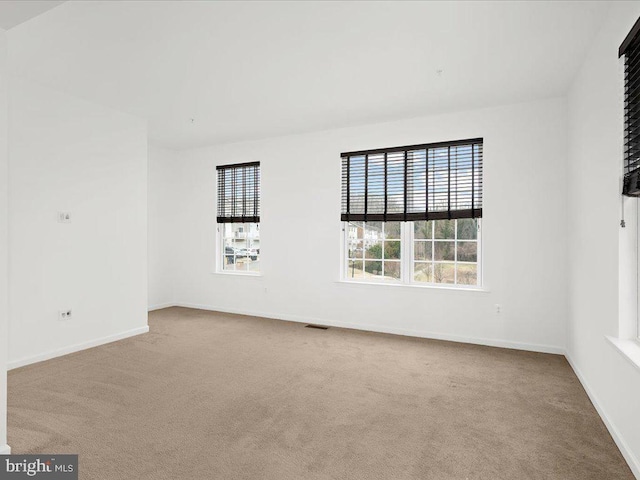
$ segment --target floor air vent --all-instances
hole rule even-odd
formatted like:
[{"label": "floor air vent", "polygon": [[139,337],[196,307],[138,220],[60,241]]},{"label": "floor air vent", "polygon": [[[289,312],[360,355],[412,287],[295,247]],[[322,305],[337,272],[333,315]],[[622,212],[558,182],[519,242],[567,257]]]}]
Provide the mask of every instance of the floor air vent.
[{"label": "floor air vent", "polygon": [[305,328],[310,328],[315,329],[326,330],[330,327],[327,326],[311,324],[307,324],[306,326],[305,324]]}]

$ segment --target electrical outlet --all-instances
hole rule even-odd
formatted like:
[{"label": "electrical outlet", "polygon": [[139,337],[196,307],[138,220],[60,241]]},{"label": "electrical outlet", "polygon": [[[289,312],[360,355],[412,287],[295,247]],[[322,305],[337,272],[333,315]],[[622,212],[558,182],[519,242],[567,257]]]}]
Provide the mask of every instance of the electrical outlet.
[{"label": "electrical outlet", "polygon": [[502,310],[502,305],[500,304],[495,304],[495,306],[496,314],[500,314]]},{"label": "electrical outlet", "polygon": [[59,310],[59,320],[62,321],[66,321],[71,319],[72,315],[72,310],[70,309]]},{"label": "electrical outlet", "polygon": [[71,213],[69,212],[58,212],[58,216],[57,216],[59,224],[60,223],[71,223]]}]

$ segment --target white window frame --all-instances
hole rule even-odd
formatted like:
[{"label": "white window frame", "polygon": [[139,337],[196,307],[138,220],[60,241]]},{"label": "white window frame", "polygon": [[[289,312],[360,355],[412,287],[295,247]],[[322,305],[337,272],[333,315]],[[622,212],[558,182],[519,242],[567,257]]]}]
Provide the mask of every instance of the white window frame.
[{"label": "white window frame", "polygon": [[638,347],[640,347],[640,205],[637,201],[635,206],[636,210],[636,226],[635,237],[636,246],[635,250],[636,256],[636,312],[636,330],[634,339]]},{"label": "white window frame", "polygon": [[[454,261],[438,262],[433,261],[432,264],[439,263],[454,263],[455,280],[457,281],[457,263],[476,263],[478,283],[472,285],[453,283],[419,282],[414,280],[414,258],[415,242],[414,221],[401,222],[401,240],[400,257],[401,274],[399,279],[370,278],[365,280],[361,279],[353,279],[348,276],[349,261],[348,254],[348,221],[341,222],[342,235],[341,258],[341,281],[360,284],[403,285],[430,288],[446,288],[464,290],[483,290],[483,263],[482,220],[478,217],[477,252],[477,262],[457,262],[457,248],[454,248]],[[458,242],[458,230],[456,225],[454,239],[450,240],[454,244]],[[461,238],[460,241],[470,241]],[[406,254],[409,249],[409,255]]]},{"label": "white window frame", "polygon": [[[254,277],[258,276],[262,276],[262,267],[259,271],[224,270],[225,255],[224,232],[224,223],[216,223],[216,248],[215,273],[220,274],[227,275],[250,276]],[[245,222],[248,223],[256,223],[260,226],[260,222]],[[262,254],[262,249],[259,257],[261,260]]]}]

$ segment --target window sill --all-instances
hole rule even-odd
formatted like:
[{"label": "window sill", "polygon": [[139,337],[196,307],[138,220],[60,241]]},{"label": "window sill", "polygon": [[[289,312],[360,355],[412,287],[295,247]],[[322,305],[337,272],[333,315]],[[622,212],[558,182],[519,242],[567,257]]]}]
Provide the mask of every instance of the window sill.
[{"label": "window sill", "polygon": [[344,280],[339,280],[334,283],[345,285],[354,286],[383,286],[397,288],[424,289],[444,291],[455,292],[465,292],[486,293],[490,293],[489,289],[481,287],[464,287],[441,285],[429,285],[397,283],[371,282]]},{"label": "window sill", "polygon": [[609,341],[627,361],[629,361],[636,369],[640,370],[640,343],[638,340],[630,339],[621,339],[610,336],[605,336]]},{"label": "window sill", "polygon": [[231,271],[226,272],[220,271],[215,271],[210,273],[213,275],[227,276],[234,277],[241,277],[258,278],[262,278],[264,274],[260,273],[237,272]]}]

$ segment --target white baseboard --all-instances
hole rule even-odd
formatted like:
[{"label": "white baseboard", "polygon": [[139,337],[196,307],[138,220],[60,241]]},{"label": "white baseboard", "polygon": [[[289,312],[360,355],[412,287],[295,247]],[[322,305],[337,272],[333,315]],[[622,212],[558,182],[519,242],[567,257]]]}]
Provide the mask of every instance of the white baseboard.
[{"label": "white baseboard", "polygon": [[221,308],[212,306],[186,303],[174,303],[173,306],[228,313],[261,317],[295,322],[321,324],[336,327],[407,336],[481,345],[529,351],[564,355],[564,348],[555,346],[543,345],[472,337],[404,329],[367,324],[360,324],[305,317],[287,314],[276,314],[243,310]]},{"label": "white baseboard", "polygon": [[0,455],[9,455],[11,452],[11,448],[9,445],[5,444],[6,445],[0,446]]},{"label": "white baseboard", "polygon": [[585,378],[567,353],[565,356],[567,360],[586,392],[595,408],[612,437],[617,446],[625,459],[636,479],[640,480],[640,461],[637,459],[632,451],[626,444],[616,427],[612,424],[597,398],[594,392],[587,383]]},{"label": "white baseboard", "polygon": [[175,306],[175,304],[173,303],[162,303],[164,304],[160,304],[148,306],[148,312],[153,311],[170,307]]},{"label": "white baseboard", "polygon": [[47,360],[79,351],[109,343],[148,332],[149,328],[148,325],[134,329],[81,343],[46,352],[41,354],[8,362],[6,370],[10,370],[31,364]]}]

